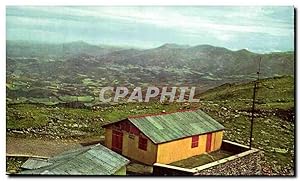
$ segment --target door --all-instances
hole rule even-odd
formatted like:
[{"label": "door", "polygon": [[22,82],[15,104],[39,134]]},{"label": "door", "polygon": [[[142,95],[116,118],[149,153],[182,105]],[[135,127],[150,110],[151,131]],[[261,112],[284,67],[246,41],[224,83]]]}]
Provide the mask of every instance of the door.
[{"label": "door", "polygon": [[112,133],[112,150],[117,152],[121,154],[122,154],[123,133],[121,131],[113,130]]},{"label": "door", "polygon": [[212,135],[212,133],[209,133],[207,134],[206,147],[206,152],[210,152],[211,150]]}]

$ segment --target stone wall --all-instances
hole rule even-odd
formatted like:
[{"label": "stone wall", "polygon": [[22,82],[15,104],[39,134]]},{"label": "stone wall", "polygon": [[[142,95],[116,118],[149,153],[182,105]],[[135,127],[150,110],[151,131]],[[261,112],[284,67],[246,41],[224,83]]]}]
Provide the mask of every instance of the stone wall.
[{"label": "stone wall", "polygon": [[252,153],[245,156],[239,157],[221,164],[213,166],[195,173],[194,175],[205,175],[224,176],[239,176],[243,175],[244,176],[257,175],[261,175],[261,169],[260,162],[263,156],[263,152],[259,151]]}]

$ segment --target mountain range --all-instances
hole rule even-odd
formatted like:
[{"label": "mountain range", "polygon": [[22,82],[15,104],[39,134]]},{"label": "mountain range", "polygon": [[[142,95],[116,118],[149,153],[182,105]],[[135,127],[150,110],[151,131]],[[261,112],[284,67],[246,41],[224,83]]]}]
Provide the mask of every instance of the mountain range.
[{"label": "mountain range", "polygon": [[200,92],[219,85],[230,82],[243,82],[255,79],[258,69],[259,61],[261,58],[260,72],[262,78],[284,75],[294,75],[294,52],[273,52],[265,54],[258,54],[245,49],[234,51],[221,47],[217,47],[209,45],[200,45],[194,46],[171,44],[165,44],[156,48],[148,49],[143,49],[113,46],[103,45],[92,45],[82,41],[59,44],[50,44],[37,42],[13,41],[6,41],[6,55],[7,96],[13,99],[17,97],[50,97],[54,95],[59,96],[96,96],[102,86],[116,86],[120,85],[130,87],[142,86],[140,87],[151,86],[196,86]]}]

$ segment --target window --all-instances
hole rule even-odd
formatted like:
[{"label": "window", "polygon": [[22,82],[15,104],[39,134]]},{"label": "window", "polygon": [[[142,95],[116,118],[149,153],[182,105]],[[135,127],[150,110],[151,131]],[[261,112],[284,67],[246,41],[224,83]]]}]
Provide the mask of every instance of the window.
[{"label": "window", "polygon": [[132,134],[129,134],[129,138],[134,140],[135,138],[136,137]]},{"label": "window", "polygon": [[147,151],[147,139],[140,136],[139,137],[139,143],[138,147],[143,150]]},{"label": "window", "polygon": [[198,134],[197,136],[193,136],[192,138],[192,142],[191,147],[192,148],[198,147],[199,138]]}]

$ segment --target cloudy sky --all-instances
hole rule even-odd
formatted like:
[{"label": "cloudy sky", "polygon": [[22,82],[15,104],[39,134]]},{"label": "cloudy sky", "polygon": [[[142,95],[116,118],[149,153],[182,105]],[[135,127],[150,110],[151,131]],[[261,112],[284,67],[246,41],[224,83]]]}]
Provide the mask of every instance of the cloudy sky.
[{"label": "cloudy sky", "polygon": [[94,44],[104,44],[128,46],[144,48],[150,48],[157,47],[165,43],[172,43],[188,45],[211,44],[209,45],[220,46],[235,50],[240,49],[247,49],[256,52],[283,51],[293,50],[294,32],[294,26],[293,7],[211,7],[207,6],[197,7],[180,6],[166,7],[83,7],[76,6],[68,7],[52,7],[8,6],[6,10],[6,18],[7,40],[29,40],[56,43],[76,41],[84,41]]}]

